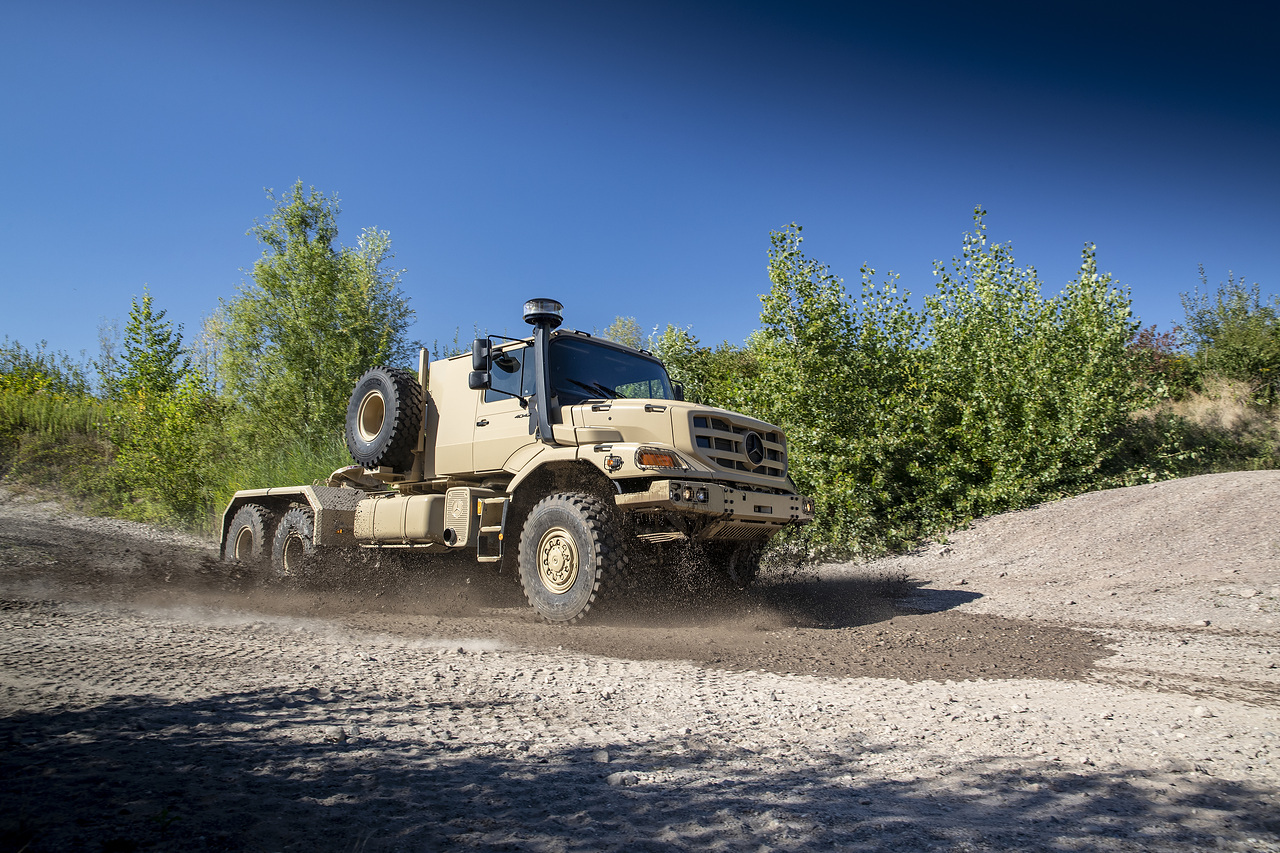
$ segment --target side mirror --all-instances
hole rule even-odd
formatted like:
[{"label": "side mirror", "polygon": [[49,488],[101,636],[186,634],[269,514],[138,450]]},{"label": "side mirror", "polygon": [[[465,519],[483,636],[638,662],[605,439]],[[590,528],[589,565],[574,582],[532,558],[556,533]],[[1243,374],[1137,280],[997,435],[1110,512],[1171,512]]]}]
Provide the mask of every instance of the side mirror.
[{"label": "side mirror", "polygon": [[478,338],[473,341],[472,352],[472,363],[473,371],[489,371],[491,360],[491,341],[487,338]]},{"label": "side mirror", "polygon": [[676,383],[672,383],[672,390],[675,401],[685,401],[684,388],[682,383],[674,382]]},{"label": "side mirror", "polygon": [[469,373],[468,378],[468,385],[471,390],[489,389],[491,386],[491,373],[487,370],[477,370]]}]

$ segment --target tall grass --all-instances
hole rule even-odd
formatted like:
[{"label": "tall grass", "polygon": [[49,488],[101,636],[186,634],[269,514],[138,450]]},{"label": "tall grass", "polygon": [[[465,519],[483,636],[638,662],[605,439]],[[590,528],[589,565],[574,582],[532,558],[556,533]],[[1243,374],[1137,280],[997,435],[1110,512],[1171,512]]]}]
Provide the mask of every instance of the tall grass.
[{"label": "tall grass", "polygon": [[290,485],[308,485],[324,481],[336,469],[353,464],[341,436],[333,436],[316,444],[310,443],[300,438],[288,441],[281,445],[245,453],[229,458],[215,471],[210,472],[212,481],[218,484],[213,491],[214,503],[208,524],[213,526],[233,494],[238,490]]},{"label": "tall grass", "polygon": [[112,503],[101,494],[110,490],[106,477],[112,451],[109,435],[115,410],[112,405],[82,394],[47,391],[24,391],[0,390],[0,474],[7,484],[65,491],[88,509],[105,509]]},{"label": "tall grass", "polygon": [[1192,392],[1183,399],[1173,401],[1167,406],[1170,412],[1204,428],[1216,430],[1233,442],[1249,448],[1262,449],[1280,442],[1280,407],[1256,405],[1257,389],[1250,383],[1211,375],[1201,380],[1202,390]]},{"label": "tall grass", "polygon": [[105,436],[108,432],[116,409],[113,405],[88,396],[47,392],[26,393],[0,390],[0,432],[13,434],[27,432],[58,436],[71,434]]},{"label": "tall grass", "polygon": [[219,460],[192,474],[202,480],[207,497],[200,508],[179,510],[163,501],[165,488],[151,488],[173,473],[160,464],[125,474],[112,464],[118,448],[113,444],[128,427],[126,412],[116,403],[78,394],[0,390],[0,474],[8,485],[60,489],[75,499],[83,509],[97,513],[169,523],[203,532],[216,532],[221,513],[234,491],[272,486],[306,485],[325,480],[333,471],[352,463],[341,436],[335,435],[314,445],[298,438],[277,446],[246,450],[227,434],[232,425],[222,421],[195,425],[220,446],[238,448],[221,453]]},{"label": "tall grass", "polygon": [[1156,406],[1132,414],[1122,442],[1125,449],[1119,469],[1107,486],[1120,486],[1155,480],[1241,470],[1280,469],[1280,407],[1259,405],[1253,402],[1253,390],[1248,383],[1210,376],[1203,379],[1201,391],[1190,391],[1180,399],[1166,400]]}]

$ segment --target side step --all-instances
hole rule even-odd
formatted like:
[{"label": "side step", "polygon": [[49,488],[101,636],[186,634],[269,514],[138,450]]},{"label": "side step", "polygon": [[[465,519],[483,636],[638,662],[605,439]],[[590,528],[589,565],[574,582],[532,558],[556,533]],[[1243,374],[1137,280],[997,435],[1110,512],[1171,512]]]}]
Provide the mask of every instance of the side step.
[{"label": "side step", "polygon": [[504,535],[509,499],[505,497],[479,498],[479,523],[476,542],[477,550],[477,561],[487,563],[498,562],[502,559],[504,551]]}]

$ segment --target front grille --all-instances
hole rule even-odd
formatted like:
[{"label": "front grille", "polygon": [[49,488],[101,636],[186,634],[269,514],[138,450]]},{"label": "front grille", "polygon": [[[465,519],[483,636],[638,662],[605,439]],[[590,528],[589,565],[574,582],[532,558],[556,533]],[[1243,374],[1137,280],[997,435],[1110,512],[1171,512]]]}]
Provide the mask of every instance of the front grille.
[{"label": "front grille", "polygon": [[[754,424],[737,423],[731,418],[707,414],[692,416],[692,431],[694,442],[704,459],[725,470],[779,478],[785,478],[787,469],[785,438],[777,429],[761,430]],[[749,456],[745,438],[749,432],[755,432],[761,439],[761,460],[756,464]]]}]

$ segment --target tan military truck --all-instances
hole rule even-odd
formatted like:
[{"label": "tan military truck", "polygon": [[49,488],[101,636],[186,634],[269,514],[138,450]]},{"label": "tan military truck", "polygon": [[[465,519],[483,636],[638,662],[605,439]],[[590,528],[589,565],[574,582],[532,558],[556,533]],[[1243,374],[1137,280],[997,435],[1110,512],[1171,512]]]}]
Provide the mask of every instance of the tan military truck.
[{"label": "tan military truck", "polygon": [[395,549],[427,555],[467,549],[477,560],[515,568],[530,604],[547,620],[566,623],[580,619],[604,596],[620,594],[630,569],[643,562],[639,556],[678,543],[701,554],[743,587],[754,577],[764,544],[782,528],[811,521],[813,500],[798,494],[788,474],[786,438],[777,427],[733,412],[686,402],[660,361],[651,354],[576,331],[560,330],[563,306],[552,299],[533,299],[524,305],[524,319],[534,327],[532,339],[514,339],[493,335],[475,340],[472,353],[427,363],[425,350],[420,353],[418,374],[383,366],[370,369],[356,383],[346,417],[347,445],[356,464],[333,473],[325,485],[277,487],[236,492],[223,514],[222,551],[225,560],[268,563],[279,574],[299,574],[322,553],[342,549]]}]

